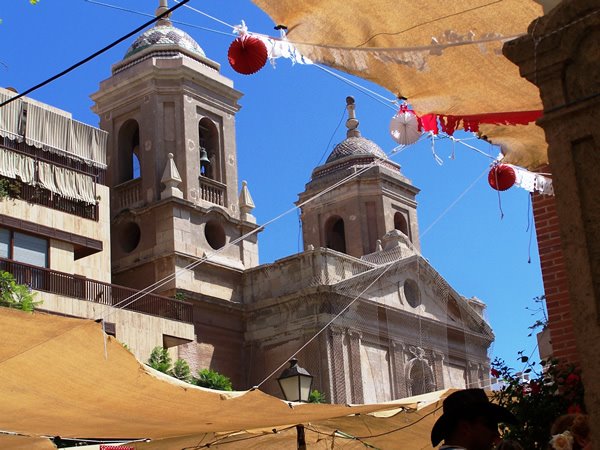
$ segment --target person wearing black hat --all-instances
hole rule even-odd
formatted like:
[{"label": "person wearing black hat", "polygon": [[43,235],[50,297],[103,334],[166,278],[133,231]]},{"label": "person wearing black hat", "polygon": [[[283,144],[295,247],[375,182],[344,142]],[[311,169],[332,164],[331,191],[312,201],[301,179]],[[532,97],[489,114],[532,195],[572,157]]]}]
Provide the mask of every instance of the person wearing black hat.
[{"label": "person wearing black hat", "polygon": [[443,413],[433,426],[431,434],[432,445],[436,447],[443,439],[444,444],[439,450],[491,450],[499,440],[498,423],[516,424],[518,419],[504,407],[491,403],[483,389],[465,389],[453,393],[446,398],[443,403]]}]

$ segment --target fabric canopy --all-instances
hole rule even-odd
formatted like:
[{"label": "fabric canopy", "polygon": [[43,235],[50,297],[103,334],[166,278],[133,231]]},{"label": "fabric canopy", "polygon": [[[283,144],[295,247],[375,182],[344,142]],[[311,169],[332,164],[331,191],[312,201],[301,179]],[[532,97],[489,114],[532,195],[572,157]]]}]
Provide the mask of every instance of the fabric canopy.
[{"label": "fabric canopy", "polygon": [[[431,448],[430,435],[433,425],[442,413],[442,401],[455,389],[448,389],[392,402],[388,406],[396,406],[394,410],[348,416],[308,423],[304,423],[307,448],[329,450],[333,448],[355,449],[376,448],[386,449],[399,448],[406,450],[418,450]],[[127,444],[138,450],[191,449],[211,448],[236,449],[270,449],[295,448],[297,433],[295,426],[285,426],[274,429],[252,430],[230,434],[218,433],[201,434],[153,441],[146,443],[135,443]]]},{"label": "fabric canopy", "polygon": [[[257,390],[229,393],[199,388],[179,381],[144,366],[114,338],[104,335],[100,324],[92,321],[0,308],[0,371],[2,378],[0,385],[0,430],[32,436],[60,436],[66,438],[137,438],[164,439],[210,433],[230,434],[236,431],[279,428],[302,423],[314,423],[328,419],[397,408],[400,404],[386,404],[354,406],[319,404],[291,405]],[[415,406],[414,401],[406,406]]]},{"label": "fabric canopy", "polygon": [[[357,0],[252,0],[277,23],[288,27],[287,37],[306,57],[374,82],[386,88],[399,97],[405,97],[419,115],[432,113],[447,116],[467,116],[494,113],[514,113],[543,110],[538,89],[520,76],[518,67],[503,56],[501,51],[503,43],[526,32],[530,23],[543,13],[541,6],[532,0],[457,0],[452,2],[396,0],[374,0],[367,3]],[[513,127],[486,125],[486,137],[502,145],[508,162],[533,169],[547,162],[546,145],[541,130],[533,132],[526,145],[512,145],[514,138]]]}]

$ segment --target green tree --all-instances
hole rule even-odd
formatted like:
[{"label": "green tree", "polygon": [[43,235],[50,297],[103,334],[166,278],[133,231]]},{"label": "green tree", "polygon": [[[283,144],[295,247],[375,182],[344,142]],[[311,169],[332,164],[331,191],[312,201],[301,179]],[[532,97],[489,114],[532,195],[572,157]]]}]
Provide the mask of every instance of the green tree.
[{"label": "green tree", "polygon": [[151,367],[157,370],[166,374],[170,374],[171,366],[172,361],[167,349],[160,346],[156,346],[152,351],[147,364]]},{"label": "green tree", "polygon": [[4,271],[0,271],[0,306],[3,306],[18,309],[32,313],[36,306],[42,303],[41,301],[36,301],[34,300],[36,293],[32,292],[29,287],[16,282],[12,274]]},{"label": "green tree", "polygon": [[186,382],[190,382],[191,378],[191,371],[189,366],[187,362],[182,359],[178,359],[175,363],[172,369],[169,374],[175,378]]},{"label": "green tree", "polygon": [[229,378],[217,372],[210,369],[202,369],[197,372],[197,376],[192,378],[192,384],[199,386],[218,390],[229,391],[233,390],[232,384]]},{"label": "green tree", "polygon": [[315,389],[310,392],[309,396],[308,403],[326,403],[326,398],[324,394],[319,391]]}]

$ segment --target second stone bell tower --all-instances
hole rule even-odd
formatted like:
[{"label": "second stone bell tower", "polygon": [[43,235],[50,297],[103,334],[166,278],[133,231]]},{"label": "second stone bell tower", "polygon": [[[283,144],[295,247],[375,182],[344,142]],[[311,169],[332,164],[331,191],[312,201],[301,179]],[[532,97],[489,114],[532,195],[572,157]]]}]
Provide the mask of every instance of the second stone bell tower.
[{"label": "second stone bell tower", "polygon": [[[112,76],[101,82],[99,91],[92,95],[94,110],[100,117],[100,127],[110,133],[108,148],[108,182],[111,192],[112,276],[114,283],[141,289],[165,279],[156,292],[171,296],[182,292],[188,299],[237,302],[242,270],[258,265],[257,234],[248,239],[228,245],[257,226],[251,212],[254,206],[245,183],[239,193],[238,184],[235,131],[235,115],[239,109],[238,101],[243,94],[233,88],[233,82],[220,74],[220,65],[208,58],[196,41],[165,17],[138,37],[128,49],[123,60],[112,66]],[[167,11],[166,0],[161,0],[157,16]],[[194,267],[205,256],[205,261]]]}]

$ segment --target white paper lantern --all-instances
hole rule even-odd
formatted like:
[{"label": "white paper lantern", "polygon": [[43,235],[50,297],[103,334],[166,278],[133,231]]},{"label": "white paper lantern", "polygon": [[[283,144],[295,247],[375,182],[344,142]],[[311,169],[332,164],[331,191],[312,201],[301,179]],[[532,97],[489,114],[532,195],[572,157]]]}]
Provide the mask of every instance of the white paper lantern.
[{"label": "white paper lantern", "polygon": [[418,129],[418,123],[416,115],[412,111],[408,111],[399,111],[392,119],[390,123],[390,133],[393,139],[400,145],[410,145],[416,142],[422,134]]}]

